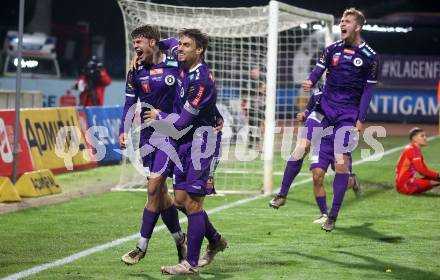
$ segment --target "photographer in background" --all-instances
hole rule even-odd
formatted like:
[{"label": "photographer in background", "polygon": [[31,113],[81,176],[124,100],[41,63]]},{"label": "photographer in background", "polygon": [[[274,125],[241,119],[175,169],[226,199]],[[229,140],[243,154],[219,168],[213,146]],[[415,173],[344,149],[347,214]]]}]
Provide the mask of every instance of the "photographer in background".
[{"label": "photographer in background", "polygon": [[111,79],[103,65],[96,57],[97,56],[92,56],[79,78],[71,88],[79,91],[80,106],[103,106],[104,102],[105,87],[111,83]]}]

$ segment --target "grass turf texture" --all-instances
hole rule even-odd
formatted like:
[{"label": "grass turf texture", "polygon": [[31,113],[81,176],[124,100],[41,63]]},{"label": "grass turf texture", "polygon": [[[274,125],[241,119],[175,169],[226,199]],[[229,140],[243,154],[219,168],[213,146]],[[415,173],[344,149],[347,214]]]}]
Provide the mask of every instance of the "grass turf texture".
[{"label": "grass turf texture", "polygon": [[[219,254],[214,263],[201,271],[200,278],[207,279],[440,279],[440,224],[438,220],[438,206],[440,202],[440,191],[417,196],[404,196],[396,193],[393,187],[395,165],[400,152],[383,157],[381,161],[362,164],[354,169],[366,187],[362,199],[356,199],[351,191],[347,193],[335,231],[331,233],[321,231],[319,225],[311,223],[319,214],[313,199],[311,184],[300,185],[291,191],[286,206],[276,211],[266,206],[270,198],[265,198],[231,208],[211,215],[211,220],[230,242],[230,248]],[[0,277],[65,257],[90,248],[137,232],[145,197],[145,193],[105,193],[90,197],[73,200],[60,205],[47,206],[0,215]],[[138,265],[129,267],[120,263],[120,256],[135,246],[135,240],[64,265],[44,271],[30,277],[28,279],[169,279],[159,273],[160,265],[174,264],[177,259],[173,242],[166,229],[153,234],[146,258]],[[432,168],[439,170],[438,152],[440,148],[440,139],[435,139],[424,150],[425,159]],[[244,198],[243,196],[210,197],[206,201],[206,210]],[[405,138],[388,138],[383,142],[385,150],[407,143]],[[329,206],[331,203],[331,177],[326,180]],[[359,160],[359,151],[353,156]],[[309,169],[306,165],[303,173]]]}]

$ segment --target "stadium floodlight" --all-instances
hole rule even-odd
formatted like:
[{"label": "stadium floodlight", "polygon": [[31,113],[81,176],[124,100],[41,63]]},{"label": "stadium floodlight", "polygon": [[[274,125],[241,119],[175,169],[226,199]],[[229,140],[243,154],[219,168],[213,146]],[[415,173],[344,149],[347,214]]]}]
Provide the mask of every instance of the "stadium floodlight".
[{"label": "stadium floodlight", "polygon": [[220,190],[261,191],[268,193],[272,191],[274,176],[281,176],[285,163],[280,156],[281,139],[284,132],[291,133],[294,126],[294,115],[301,107],[299,102],[309,98],[300,93],[301,84],[313,67],[319,54],[332,39],[333,16],[299,8],[272,0],[268,6],[228,8],[187,7],[156,4],[144,1],[126,0],[117,0],[124,17],[127,67],[134,53],[131,47],[130,32],[137,27],[148,24],[158,26],[162,38],[176,36],[183,28],[197,28],[208,34],[210,41],[204,58],[208,64],[216,81],[218,92],[218,106],[225,119],[225,127],[223,131],[223,146],[222,159],[216,174],[216,188]]}]

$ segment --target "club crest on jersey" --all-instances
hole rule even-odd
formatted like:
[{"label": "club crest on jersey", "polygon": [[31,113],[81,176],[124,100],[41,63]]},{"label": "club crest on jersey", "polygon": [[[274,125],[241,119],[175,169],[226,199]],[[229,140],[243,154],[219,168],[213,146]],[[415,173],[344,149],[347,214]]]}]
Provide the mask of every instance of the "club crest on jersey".
[{"label": "club crest on jersey", "polygon": [[180,97],[183,98],[185,94],[184,88],[182,86],[180,92]]},{"label": "club crest on jersey", "polygon": [[363,60],[360,58],[358,57],[353,60],[353,64],[357,67],[359,67],[363,65]]},{"label": "club crest on jersey", "polygon": [[165,84],[169,86],[173,85],[175,82],[175,77],[172,75],[167,75],[165,78]]}]

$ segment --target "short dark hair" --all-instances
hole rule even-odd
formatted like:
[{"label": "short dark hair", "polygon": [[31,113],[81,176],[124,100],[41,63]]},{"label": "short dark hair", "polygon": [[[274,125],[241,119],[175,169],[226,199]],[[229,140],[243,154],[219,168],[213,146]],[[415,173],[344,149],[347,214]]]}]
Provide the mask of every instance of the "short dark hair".
[{"label": "short dark hair", "polygon": [[160,33],[157,27],[155,26],[149,25],[146,25],[138,27],[131,32],[131,38],[134,39],[139,37],[143,37],[147,39],[153,39],[157,41],[155,42],[159,42],[160,37]]},{"label": "short dark hair", "polygon": [[350,9],[346,9],[343,13],[343,17],[349,15],[353,15],[355,18],[356,23],[361,26],[363,26],[366,22],[365,16],[364,15],[361,11],[354,8],[348,8]]},{"label": "short dark hair", "polygon": [[200,30],[198,29],[183,29],[178,35],[180,39],[180,37],[185,36],[191,38],[195,41],[196,47],[197,48],[202,48],[202,52],[201,55],[203,55],[206,50],[208,46],[209,40],[208,36]]},{"label": "short dark hair", "polygon": [[409,139],[412,140],[414,136],[415,137],[418,134],[422,132],[424,132],[424,130],[418,127],[416,127],[412,128],[409,132]]}]

